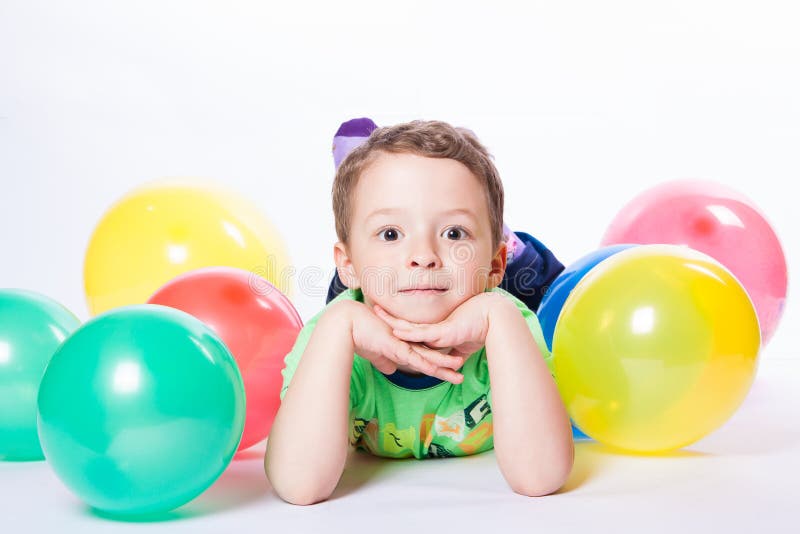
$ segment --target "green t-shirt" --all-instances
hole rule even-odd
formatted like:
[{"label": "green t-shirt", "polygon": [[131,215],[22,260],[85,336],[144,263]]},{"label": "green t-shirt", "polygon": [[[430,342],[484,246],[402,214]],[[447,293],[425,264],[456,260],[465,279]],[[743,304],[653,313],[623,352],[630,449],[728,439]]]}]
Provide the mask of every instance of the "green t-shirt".
[{"label": "green t-shirt", "polygon": [[[399,370],[391,375],[385,375],[374,367],[370,361],[355,354],[351,375],[349,413],[350,445],[378,456],[394,458],[418,458],[462,456],[480,453],[493,448],[492,416],[491,409],[492,400],[486,351],[484,346],[470,356],[459,371],[465,376],[461,384],[454,384],[426,375],[414,376]],[[283,400],[293,375],[318,320],[325,311],[327,305],[302,328],[291,351],[286,355],[280,399]],[[515,303],[524,317],[553,377],[552,354],[548,351],[537,316],[520,300],[500,287],[488,290],[501,293]],[[355,300],[363,303],[363,291],[347,289],[330,302],[328,306],[340,300]]]}]

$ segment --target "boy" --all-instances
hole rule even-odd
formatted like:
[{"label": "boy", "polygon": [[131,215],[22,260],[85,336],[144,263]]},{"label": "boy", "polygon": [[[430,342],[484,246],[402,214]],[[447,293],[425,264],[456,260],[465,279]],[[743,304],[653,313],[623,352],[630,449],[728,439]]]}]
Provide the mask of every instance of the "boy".
[{"label": "boy", "polygon": [[[502,230],[507,237],[507,262],[504,276],[499,286],[521,300],[533,311],[537,310],[547,289],[564,270],[564,266],[544,244],[529,234],[519,231],[512,231],[505,223]],[[369,117],[360,117],[343,122],[333,136],[332,151],[335,169],[337,169],[349,152],[366,141],[370,135],[378,126]],[[347,288],[335,272],[330,283],[326,299],[326,305]]]},{"label": "boy", "polygon": [[550,358],[536,316],[523,302],[499,287],[508,261],[503,233],[503,187],[488,152],[469,131],[436,121],[417,121],[376,130],[341,162],[332,190],[338,242],[334,246],[334,257],[341,280],[348,287],[306,324],[285,361],[282,403],[272,425],[265,458],[265,471],[278,496],[293,504],[312,504],[326,499],[333,493],[345,466],[349,445],[392,458],[462,456],[494,448],[501,472],[515,493],[534,496],[552,493],[562,486],[572,467],[574,453],[570,423],[549,368]]}]

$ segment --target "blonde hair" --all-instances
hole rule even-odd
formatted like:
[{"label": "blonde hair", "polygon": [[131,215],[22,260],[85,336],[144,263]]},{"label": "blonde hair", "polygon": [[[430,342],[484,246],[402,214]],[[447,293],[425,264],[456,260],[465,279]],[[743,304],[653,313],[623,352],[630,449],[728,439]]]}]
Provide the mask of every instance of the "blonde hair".
[{"label": "blonde hair", "polygon": [[497,249],[504,239],[503,227],[504,191],[499,174],[491,159],[491,155],[472,132],[466,128],[454,127],[443,121],[414,121],[375,129],[365,142],[351,151],[337,169],[332,189],[332,199],[337,238],[347,246],[350,235],[350,222],[352,214],[352,195],[362,171],[382,152],[395,153],[410,153],[428,157],[453,159],[465,165],[480,182],[486,194],[489,211],[493,250]]}]

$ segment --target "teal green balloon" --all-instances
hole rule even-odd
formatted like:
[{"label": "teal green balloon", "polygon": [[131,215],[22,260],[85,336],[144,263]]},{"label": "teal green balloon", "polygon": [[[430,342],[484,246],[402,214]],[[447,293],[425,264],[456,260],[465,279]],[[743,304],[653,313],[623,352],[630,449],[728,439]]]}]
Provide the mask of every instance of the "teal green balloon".
[{"label": "teal green balloon", "polygon": [[144,304],[115,308],[85,323],[56,351],[41,381],[38,400],[39,433],[45,456],[60,480],[74,493],[96,510],[114,515],[158,514],[183,505],[207,489],[230,463],[242,436],[245,416],[245,396],[242,378],[235,360],[220,338],[206,325],[185,312],[164,306]]},{"label": "teal green balloon", "polygon": [[80,320],[62,305],[46,296],[30,291],[19,289],[0,289],[0,460],[28,461],[44,459],[37,432],[37,396],[41,380],[49,361],[61,343],[80,326]]}]

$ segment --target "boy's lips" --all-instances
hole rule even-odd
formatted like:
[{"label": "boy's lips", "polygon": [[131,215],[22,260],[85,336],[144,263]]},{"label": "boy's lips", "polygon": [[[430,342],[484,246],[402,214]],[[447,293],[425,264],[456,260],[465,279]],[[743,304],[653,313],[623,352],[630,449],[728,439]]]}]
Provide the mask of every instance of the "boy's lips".
[{"label": "boy's lips", "polygon": [[420,287],[412,288],[408,288],[400,291],[403,294],[432,295],[443,294],[448,290],[446,288],[424,287]]}]

